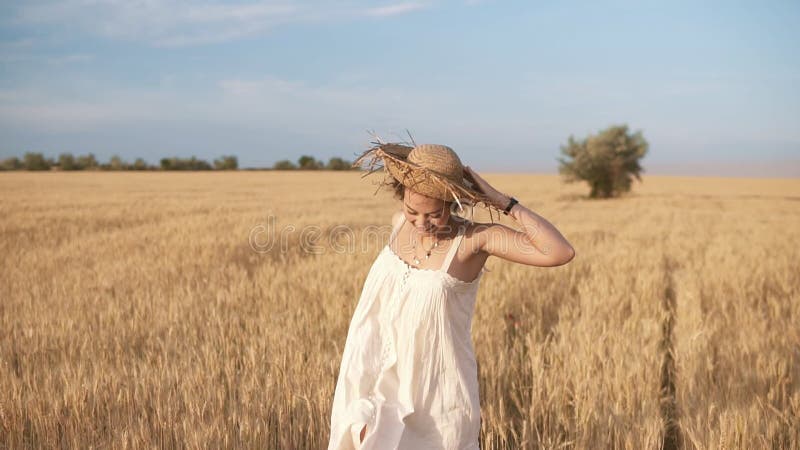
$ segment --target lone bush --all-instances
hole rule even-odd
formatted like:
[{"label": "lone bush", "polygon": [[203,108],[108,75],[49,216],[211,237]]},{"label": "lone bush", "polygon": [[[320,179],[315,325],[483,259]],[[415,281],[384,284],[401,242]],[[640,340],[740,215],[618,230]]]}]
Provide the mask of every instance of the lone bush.
[{"label": "lone bush", "polygon": [[629,133],[627,124],[610,127],[581,141],[576,140],[570,135],[567,144],[561,147],[561,153],[568,158],[557,158],[560,163],[559,171],[567,182],[585,181],[590,185],[591,191],[589,195],[592,198],[603,198],[614,197],[624,192],[630,191],[633,177],[641,181],[640,172],[644,171],[638,161],[647,154],[648,144],[639,130],[634,134]]}]

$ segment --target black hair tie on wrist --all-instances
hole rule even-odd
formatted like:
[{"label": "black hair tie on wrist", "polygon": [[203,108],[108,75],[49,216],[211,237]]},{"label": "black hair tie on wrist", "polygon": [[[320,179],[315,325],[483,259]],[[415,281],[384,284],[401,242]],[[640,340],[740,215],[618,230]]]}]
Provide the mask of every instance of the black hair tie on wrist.
[{"label": "black hair tie on wrist", "polygon": [[509,215],[510,212],[514,205],[515,205],[519,203],[518,200],[513,197],[510,197],[510,200],[508,205],[503,211],[505,215]]}]

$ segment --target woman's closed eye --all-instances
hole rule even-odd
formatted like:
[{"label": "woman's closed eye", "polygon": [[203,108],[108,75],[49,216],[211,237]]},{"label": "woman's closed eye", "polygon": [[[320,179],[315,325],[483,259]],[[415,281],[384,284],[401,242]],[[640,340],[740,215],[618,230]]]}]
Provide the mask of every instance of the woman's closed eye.
[{"label": "woman's closed eye", "polygon": [[[433,219],[437,219],[442,217],[442,214],[437,212],[438,213],[428,214],[422,214],[423,216],[428,217]],[[420,215],[419,213],[413,210],[407,209],[407,213],[410,215]]]}]

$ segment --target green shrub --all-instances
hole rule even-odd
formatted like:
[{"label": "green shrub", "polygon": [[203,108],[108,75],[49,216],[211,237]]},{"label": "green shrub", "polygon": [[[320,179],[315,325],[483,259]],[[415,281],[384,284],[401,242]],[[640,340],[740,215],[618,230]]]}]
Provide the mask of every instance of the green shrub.
[{"label": "green shrub", "polygon": [[561,151],[568,159],[558,158],[560,164],[559,171],[565,178],[567,182],[586,181],[591,189],[590,198],[605,198],[617,196],[622,193],[630,191],[633,177],[641,182],[640,174],[643,170],[638,161],[648,152],[648,144],[640,132],[629,134],[627,124],[610,127],[581,141],[576,140],[570,135],[567,144],[561,147]]},{"label": "green shrub", "polygon": [[23,165],[26,170],[34,171],[38,171],[49,170],[51,165],[49,161],[45,159],[42,153],[26,152],[23,158]]}]

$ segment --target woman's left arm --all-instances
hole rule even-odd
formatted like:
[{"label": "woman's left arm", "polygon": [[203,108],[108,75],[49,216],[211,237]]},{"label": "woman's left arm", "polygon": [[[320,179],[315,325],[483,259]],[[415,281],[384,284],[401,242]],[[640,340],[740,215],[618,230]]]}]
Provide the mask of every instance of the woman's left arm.
[{"label": "woman's left arm", "polygon": [[[522,231],[515,230],[502,224],[494,224],[488,225],[478,233],[480,249],[490,254],[510,261],[533,266],[551,267],[565,264],[571,261],[575,255],[575,250],[559,231],[547,220],[521,204],[516,203],[508,214],[521,226]],[[498,191],[475,172],[468,167],[465,170],[465,175],[473,180],[478,187],[488,198],[492,204],[502,210],[510,203],[510,197]]]}]

